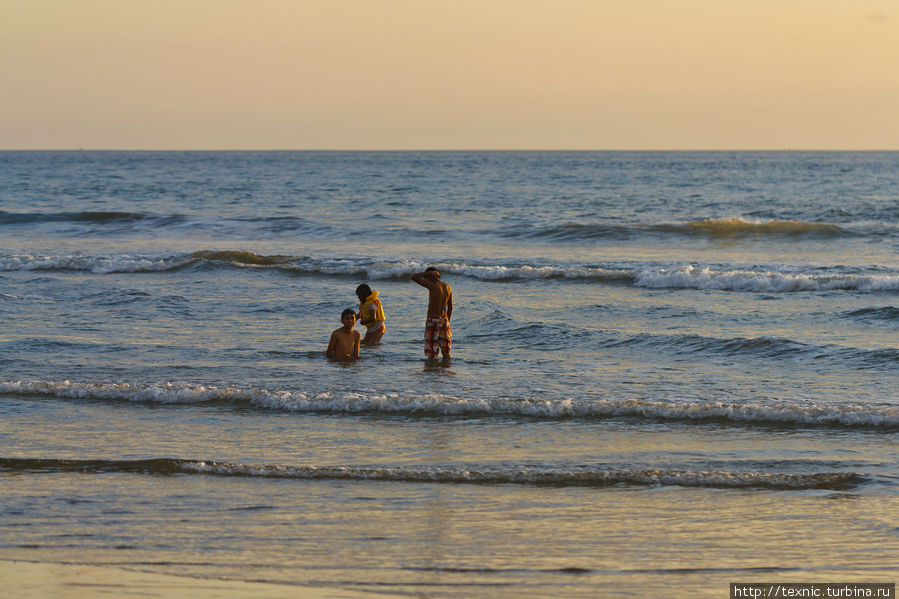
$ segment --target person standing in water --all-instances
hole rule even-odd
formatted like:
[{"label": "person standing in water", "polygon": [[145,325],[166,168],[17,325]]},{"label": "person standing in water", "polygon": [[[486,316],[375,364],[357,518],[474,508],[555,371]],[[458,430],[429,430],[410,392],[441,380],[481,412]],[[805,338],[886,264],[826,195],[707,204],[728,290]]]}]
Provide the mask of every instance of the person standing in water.
[{"label": "person standing in water", "polygon": [[445,360],[449,360],[452,342],[452,335],[450,324],[453,308],[452,287],[441,280],[439,271],[434,267],[429,267],[423,272],[412,276],[413,281],[429,290],[429,299],[425,330],[425,342],[424,353],[429,360],[434,360],[441,351]]},{"label": "person standing in water", "polygon": [[357,287],[356,292],[360,302],[358,317],[360,324],[364,325],[368,328],[365,335],[361,342],[363,345],[377,345],[386,331],[386,318],[377,291],[372,291],[368,284],[362,284]]}]

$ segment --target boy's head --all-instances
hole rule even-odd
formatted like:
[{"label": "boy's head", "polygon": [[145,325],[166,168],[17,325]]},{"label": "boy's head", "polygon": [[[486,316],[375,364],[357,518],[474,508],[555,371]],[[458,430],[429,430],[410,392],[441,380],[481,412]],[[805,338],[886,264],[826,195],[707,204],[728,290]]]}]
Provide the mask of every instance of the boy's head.
[{"label": "boy's head", "polygon": [[366,284],[360,284],[356,289],[356,293],[362,302],[369,297],[372,293],[370,286]]},{"label": "boy's head", "polygon": [[354,310],[349,308],[342,311],[341,317],[341,322],[346,326],[352,328],[356,320],[356,316]]},{"label": "boy's head", "polygon": [[437,268],[432,266],[433,267],[428,267],[425,272],[434,279],[439,280],[440,278],[440,273]]}]

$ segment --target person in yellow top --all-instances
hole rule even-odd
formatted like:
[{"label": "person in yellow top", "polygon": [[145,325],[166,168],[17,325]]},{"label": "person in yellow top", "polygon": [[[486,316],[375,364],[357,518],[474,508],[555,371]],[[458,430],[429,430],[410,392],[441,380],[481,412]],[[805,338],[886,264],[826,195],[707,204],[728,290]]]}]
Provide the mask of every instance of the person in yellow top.
[{"label": "person in yellow top", "polygon": [[356,288],[356,293],[360,301],[360,305],[358,317],[360,324],[365,325],[367,329],[366,333],[361,343],[364,345],[377,345],[386,331],[386,318],[377,291],[372,291],[368,284],[361,284]]}]

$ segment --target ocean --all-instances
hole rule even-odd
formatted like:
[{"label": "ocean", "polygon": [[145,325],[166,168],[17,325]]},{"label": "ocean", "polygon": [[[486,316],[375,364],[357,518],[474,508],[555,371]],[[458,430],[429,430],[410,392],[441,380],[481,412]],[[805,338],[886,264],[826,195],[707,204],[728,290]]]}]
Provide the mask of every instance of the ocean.
[{"label": "ocean", "polygon": [[[188,576],[340,587],[439,598],[476,597],[727,596],[730,582],[894,582],[899,566],[899,152],[0,152],[0,559],[102,565]],[[362,282],[379,292],[387,318],[386,337],[352,363],[330,362],[323,354],[344,308],[359,308],[354,289]],[[410,276],[433,264],[454,289],[453,359],[427,363],[422,343],[427,294]]]}]

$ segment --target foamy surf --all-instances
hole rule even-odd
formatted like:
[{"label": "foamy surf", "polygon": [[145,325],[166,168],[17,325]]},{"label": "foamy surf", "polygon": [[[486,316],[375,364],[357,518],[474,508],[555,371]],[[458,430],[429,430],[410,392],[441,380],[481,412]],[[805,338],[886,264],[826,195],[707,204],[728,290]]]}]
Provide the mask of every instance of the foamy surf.
[{"label": "foamy surf", "polygon": [[[876,272],[848,272],[838,266],[828,269],[783,266],[769,269],[683,264],[666,265],[633,263],[600,265],[472,264],[461,262],[438,262],[433,264],[445,273],[490,282],[512,282],[532,280],[569,280],[657,289],[686,289],[776,293],[829,291],[899,292],[899,273],[881,268]],[[168,272],[191,267],[204,268],[275,269],[294,275],[348,277],[372,280],[402,280],[432,264],[412,261],[376,261],[354,258],[320,258],[304,256],[265,255],[243,250],[213,251],[204,250],[187,254],[168,256],[115,255],[109,256],[67,255],[0,254],[0,271],[79,271],[97,274]]]},{"label": "foamy surf", "polygon": [[192,261],[187,257],[157,257],[122,255],[118,256],[58,255],[22,254],[0,255],[0,271],[71,271],[90,272],[96,274],[131,273],[163,272],[183,267]]},{"label": "foamy surf", "polygon": [[144,403],[177,404],[223,403],[237,406],[250,405],[260,409],[300,412],[340,414],[382,413],[386,414],[458,417],[489,417],[494,416],[554,419],[577,418],[592,419],[615,418],[635,418],[670,421],[710,421],[750,424],[861,428],[899,430],[899,408],[862,406],[857,404],[838,406],[817,406],[782,403],[669,402],[632,399],[543,399],[469,398],[435,394],[351,392],[306,393],[297,391],[252,389],[183,384],[135,385],[123,383],[34,382],[0,381],[0,392],[11,395]]},{"label": "foamy surf", "polygon": [[371,466],[306,466],[225,462],[163,458],[138,460],[63,459],[0,458],[0,471],[37,473],[46,472],[119,473],[158,475],[191,474],[276,479],[343,481],[372,481],[410,483],[553,486],[557,487],[672,486],[730,489],[757,488],[777,490],[844,489],[857,486],[867,480],[862,475],[851,472],[791,473],[717,470],[711,471],[695,471],[679,469],[618,469],[599,466],[561,467],[522,465]]},{"label": "foamy surf", "polygon": [[673,268],[645,269],[635,275],[634,286],[655,289],[667,288],[675,289],[719,290],[723,291],[779,293],[844,290],[855,291],[886,292],[899,291],[899,276],[892,274],[851,274],[835,273],[813,274],[733,269],[729,270],[716,270],[707,266],[687,265]]}]

